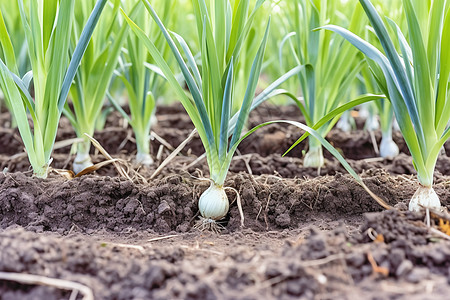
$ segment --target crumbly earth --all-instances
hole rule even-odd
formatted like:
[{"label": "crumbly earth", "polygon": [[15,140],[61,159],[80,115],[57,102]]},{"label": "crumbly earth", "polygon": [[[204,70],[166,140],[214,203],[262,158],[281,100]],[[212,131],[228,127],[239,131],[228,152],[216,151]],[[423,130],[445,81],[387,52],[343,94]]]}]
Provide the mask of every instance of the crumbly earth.
[{"label": "crumbly earth", "polygon": [[[70,299],[84,299],[82,294],[52,286],[22,283],[18,276],[13,280],[3,280],[2,272],[36,275],[83,284],[92,290],[97,299],[445,299],[450,291],[450,240],[435,231],[440,222],[433,216],[433,230],[424,225],[424,215],[407,212],[405,206],[417,187],[410,157],[405,152],[395,159],[371,159],[373,149],[371,144],[349,160],[369,188],[395,208],[385,211],[331,158],[320,171],[321,177],[317,177],[317,170],[301,167],[301,156],[280,157],[285,143],[278,142],[283,127],[267,127],[268,131],[243,146],[232,165],[230,174],[225,184],[239,191],[245,218],[243,229],[234,193],[229,191],[230,212],[221,224],[225,229],[219,234],[196,230],[194,226],[198,218],[197,199],[210,183],[196,179],[209,176],[203,162],[194,163],[201,151],[195,148],[196,139],[154,179],[145,184],[137,178],[133,182],[118,176],[113,166],[107,166],[96,173],[69,180],[55,173],[45,180],[32,177],[25,157],[16,150],[6,150],[3,146],[21,142],[10,130],[0,128],[0,164],[4,172],[0,174],[0,299]],[[177,106],[161,109],[155,131],[175,147],[189,133],[190,123],[182,116],[177,130],[174,114],[181,114]],[[98,134],[114,156],[129,159],[134,145],[128,131],[109,117],[109,129]],[[439,160],[435,180],[435,189],[445,207],[450,207],[450,159],[444,155]],[[66,148],[56,151],[53,168],[71,167]],[[359,132],[342,143],[355,146],[361,142]],[[60,139],[73,137],[62,119]],[[296,113],[292,109],[278,113],[294,119]],[[139,170],[148,179],[155,167]],[[165,126],[170,126],[171,134],[161,129]],[[6,119],[0,116],[0,124],[5,125]],[[280,148],[266,150],[277,143]],[[108,146],[112,135],[116,140]],[[290,136],[292,142],[300,135]],[[101,161],[102,157],[97,155],[94,160]],[[252,122],[261,122],[255,116]]]}]

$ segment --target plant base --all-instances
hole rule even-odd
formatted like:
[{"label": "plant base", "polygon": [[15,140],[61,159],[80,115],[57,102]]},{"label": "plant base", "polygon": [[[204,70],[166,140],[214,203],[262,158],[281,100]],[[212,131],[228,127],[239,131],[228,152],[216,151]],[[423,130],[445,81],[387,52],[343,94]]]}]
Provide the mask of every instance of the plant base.
[{"label": "plant base", "polygon": [[137,153],[136,156],[136,163],[139,165],[149,166],[153,164],[154,162],[154,161],[150,155],[151,154],[143,153]]},{"label": "plant base", "polygon": [[392,158],[398,155],[399,153],[399,149],[396,143],[390,138],[388,138],[382,137],[382,139],[380,145],[380,156],[384,158]]},{"label": "plant base", "polygon": [[303,163],[304,167],[306,167],[321,168],[324,164],[324,160],[322,147],[320,146],[321,147],[310,148],[310,149],[306,154],[304,158]]},{"label": "plant base", "polygon": [[411,199],[409,205],[409,210],[417,212],[427,208],[437,210],[441,210],[441,204],[438,196],[432,187],[428,187],[420,185],[419,187]]},{"label": "plant base", "polygon": [[86,168],[92,166],[93,164],[90,156],[89,153],[77,153],[73,163],[73,170],[76,174],[80,172]]},{"label": "plant base", "polygon": [[227,215],[229,208],[229,204],[228,199],[223,187],[219,186],[214,183],[211,183],[210,187],[200,196],[198,204],[201,216],[206,219],[210,219],[216,221],[221,219]]}]

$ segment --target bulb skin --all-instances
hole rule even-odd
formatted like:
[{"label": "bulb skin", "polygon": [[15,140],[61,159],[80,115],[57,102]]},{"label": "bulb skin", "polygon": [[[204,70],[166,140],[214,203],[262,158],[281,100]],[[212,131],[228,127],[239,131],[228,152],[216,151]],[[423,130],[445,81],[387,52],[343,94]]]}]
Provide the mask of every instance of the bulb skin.
[{"label": "bulb skin", "polygon": [[350,132],[351,130],[350,118],[350,114],[349,111],[345,111],[344,113],[339,120],[336,125],[336,129],[337,128],[345,132]]},{"label": "bulb skin", "polygon": [[378,129],[379,129],[380,126],[378,121],[376,117],[372,115],[369,115],[366,120],[365,125],[365,129],[369,131],[374,131]]},{"label": "bulb skin", "polygon": [[324,160],[322,147],[321,146],[319,147],[311,148],[306,154],[303,161],[303,166],[306,167],[319,168],[323,166],[324,164]]},{"label": "bulb skin", "polygon": [[73,170],[76,174],[80,172],[86,168],[92,166],[93,164],[90,156],[89,153],[84,153],[78,152],[74,160],[73,165]]},{"label": "bulb skin", "polygon": [[441,204],[438,196],[432,187],[428,187],[420,185],[410,201],[409,206],[409,210],[412,211],[418,212],[426,208],[437,210],[441,210]]},{"label": "bulb skin", "polygon": [[396,157],[399,153],[399,149],[397,145],[392,139],[383,137],[380,144],[380,156],[384,158],[392,158]]},{"label": "bulb skin", "polygon": [[149,166],[153,164],[154,162],[150,154],[144,153],[139,153],[139,151],[136,155],[136,163],[140,165]]},{"label": "bulb skin", "polygon": [[200,196],[198,205],[199,207],[200,213],[204,218],[213,220],[217,221],[225,217],[228,212],[229,208],[229,202],[223,186],[219,186],[214,183],[211,183],[210,187]]}]

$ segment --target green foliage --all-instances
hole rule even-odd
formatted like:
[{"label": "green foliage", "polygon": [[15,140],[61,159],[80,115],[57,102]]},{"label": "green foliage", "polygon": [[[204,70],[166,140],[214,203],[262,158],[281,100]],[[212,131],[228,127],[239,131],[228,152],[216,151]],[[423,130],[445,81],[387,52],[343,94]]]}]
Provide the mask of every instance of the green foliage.
[{"label": "green foliage", "polygon": [[[159,67],[172,87],[176,92],[197,130],[205,148],[211,179],[218,185],[223,185],[233,155],[240,141],[241,134],[251,109],[257,84],[261,70],[268,33],[268,24],[252,65],[246,90],[244,95],[233,95],[235,75],[239,71],[237,68],[242,52],[246,50],[243,46],[252,27],[252,23],[258,10],[264,1],[257,1],[254,7],[250,10],[250,1],[225,1],[221,2],[197,0],[193,1],[198,36],[201,47],[200,53],[201,59],[201,73],[198,68],[194,58],[185,41],[181,36],[169,33],[153,9],[147,1],[142,0],[146,7],[164,35],[180,68],[190,93],[188,96],[176,79],[174,73],[169,67],[152,41],[130,18],[126,19],[134,31],[146,46],[155,62]],[[239,99],[242,105],[234,121],[230,122],[231,116],[231,108],[235,97],[244,97]],[[187,58],[186,63],[179,50],[178,44]]]},{"label": "green foliage", "polygon": [[[125,87],[126,92],[131,115],[130,116],[120,107],[119,102],[109,95],[110,100],[119,112],[127,119],[133,130],[135,135],[137,148],[137,154],[136,158],[138,163],[150,164],[151,162],[149,142],[150,128],[152,124],[156,102],[156,100],[167,92],[164,76],[159,68],[155,64],[141,40],[135,35],[130,34],[127,38],[126,45],[126,49],[121,57],[121,66],[116,72],[116,76],[122,83]],[[147,36],[154,37],[154,43],[161,53],[166,62],[170,62],[170,50],[166,43],[163,35],[156,24],[149,19],[145,8],[143,4],[138,2],[134,18],[134,22],[145,32]],[[165,24],[169,24],[169,20],[177,20],[175,5],[174,1],[156,2],[157,7],[155,9],[163,16],[162,20]],[[127,7],[127,11],[131,11],[131,7],[124,1],[123,6]]]},{"label": "green foliage", "polygon": [[[49,166],[59,120],[68,92],[76,71],[91,35],[105,4],[107,0],[99,0],[81,35],[69,65],[69,56],[70,36],[75,0],[63,1],[50,0],[37,2],[31,1],[25,5],[23,0],[19,0],[20,17],[22,22],[28,47],[28,54],[32,69],[21,78],[19,77],[14,48],[4,23],[0,21],[0,39],[3,56],[0,60],[0,85],[12,114],[15,118],[31,164],[35,175],[46,178]],[[34,100],[28,91],[32,80],[34,84]],[[29,125],[27,111],[29,111],[33,125]]]},{"label": "green foliage", "polygon": [[[344,103],[349,101],[349,92],[363,64],[356,49],[345,43],[341,37],[330,32],[316,30],[319,26],[329,23],[337,23],[348,27],[352,32],[363,33],[367,21],[363,17],[361,5],[356,6],[345,4],[340,1],[328,0],[317,0],[311,1],[297,0],[295,1],[287,1],[280,5],[287,24],[285,26],[290,30],[280,43],[279,56],[280,63],[282,68],[286,65],[304,65],[305,67],[298,77],[304,101],[296,101],[309,127],[313,127],[321,118]],[[320,167],[323,163],[323,157],[318,139],[310,139],[310,151],[305,158],[304,162],[305,166]],[[337,115],[317,130],[324,138],[341,116]],[[285,47],[291,50],[286,54]]]},{"label": "green foliage", "polygon": [[[100,116],[108,88],[115,69],[117,65],[117,61],[128,33],[128,29],[121,21],[118,12],[120,5],[120,0],[114,0],[105,9],[99,21],[99,23],[90,40],[83,59],[76,74],[74,83],[70,89],[70,94],[73,106],[72,110],[67,102],[63,112],[68,118],[73,126],[78,137],[83,138],[84,142],[78,144],[77,155],[74,164],[74,170],[78,172],[85,167],[92,164],[89,157],[90,141],[84,134],[86,133],[92,136],[94,132],[97,120]],[[79,2],[75,11],[75,19],[71,41],[70,49],[74,49],[84,25],[90,14],[95,4],[95,0],[88,0]]]},{"label": "green foliage", "polygon": [[[394,21],[387,19],[386,21],[395,33],[393,40],[389,34],[385,23],[369,0],[360,0],[385,53],[380,52],[377,48],[350,32],[340,27],[330,25],[323,28],[337,32],[365,54],[371,62],[371,67],[378,84],[391,101],[401,131],[411,153],[420,183],[425,186],[431,186],[433,181],[433,172],[440,149],[450,136],[449,124],[450,116],[449,89],[448,91],[450,68],[450,23],[449,2],[445,0],[428,1],[416,0],[403,0],[403,6],[408,26],[408,40]],[[394,40],[401,50],[396,50]]]}]

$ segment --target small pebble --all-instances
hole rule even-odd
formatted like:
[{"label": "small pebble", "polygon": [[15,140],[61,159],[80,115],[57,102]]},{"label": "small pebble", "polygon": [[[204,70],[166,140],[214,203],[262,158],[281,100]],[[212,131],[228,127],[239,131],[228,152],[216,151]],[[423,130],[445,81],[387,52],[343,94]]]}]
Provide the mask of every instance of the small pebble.
[{"label": "small pebble", "polygon": [[398,267],[395,274],[396,274],[397,277],[402,277],[410,272],[413,268],[414,267],[411,261],[409,260],[403,260]]}]

